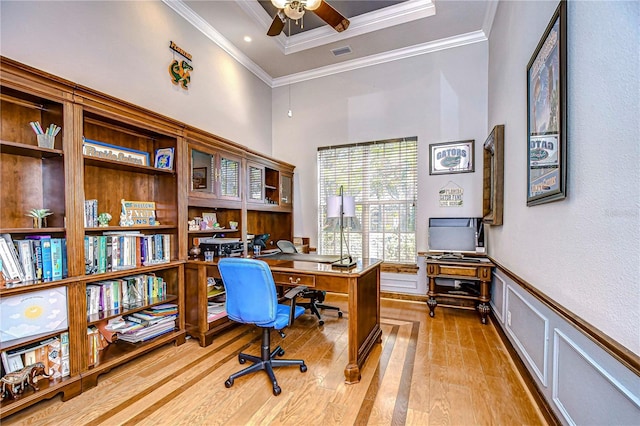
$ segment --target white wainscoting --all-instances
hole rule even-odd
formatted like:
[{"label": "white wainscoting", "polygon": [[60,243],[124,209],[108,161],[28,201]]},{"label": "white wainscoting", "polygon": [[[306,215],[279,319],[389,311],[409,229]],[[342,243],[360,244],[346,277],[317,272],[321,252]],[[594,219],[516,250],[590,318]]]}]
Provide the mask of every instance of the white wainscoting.
[{"label": "white wainscoting", "polygon": [[381,291],[385,292],[402,293],[426,296],[428,287],[426,272],[426,261],[423,256],[419,256],[417,263],[419,269],[417,274],[407,274],[385,273],[381,273]]},{"label": "white wainscoting", "polygon": [[[540,391],[553,411],[564,425],[640,425],[640,377],[611,355],[598,344],[568,321],[497,268],[493,276],[491,305],[500,326],[523,362]],[[553,342],[548,341],[552,332]]]}]

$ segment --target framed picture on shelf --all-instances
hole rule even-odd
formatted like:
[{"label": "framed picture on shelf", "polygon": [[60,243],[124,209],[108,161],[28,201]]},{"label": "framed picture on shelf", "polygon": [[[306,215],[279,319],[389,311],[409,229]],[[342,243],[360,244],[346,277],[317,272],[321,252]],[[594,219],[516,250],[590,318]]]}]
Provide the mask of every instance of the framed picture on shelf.
[{"label": "framed picture on shelf", "polygon": [[173,170],[174,154],[174,148],[169,147],[167,148],[163,148],[155,150],[155,161],[154,166],[155,168]]},{"label": "framed picture on shelf", "polygon": [[206,189],[208,186],[207,171],[207,167],[200,167],[198,168],[193,168],[192,175],[192,185],[193,189]]},{"label": "framed picture on shelf", "polygon": [[216,224],[217,224],[217,217],[216,213],[203,213],[202,216],[202,223],[204,223],[204,228],[201,229],[214,229]]},{"label": "framed picture on shelf", "polygon": [[474,140],[466,140],[464,141],[448,142],[432,144],[429,145],[430,152],[429,159],[429,171],[430,175],[459,173],[474,172]]},{"label": "framed picture on shelf", "polygon": [[566,103],[567,73],[567,22],[566,1],[562,0],[555,12],[527,66],[527,205],[531,206],[559,200],[566,197],[566,127],[567,107]]}]

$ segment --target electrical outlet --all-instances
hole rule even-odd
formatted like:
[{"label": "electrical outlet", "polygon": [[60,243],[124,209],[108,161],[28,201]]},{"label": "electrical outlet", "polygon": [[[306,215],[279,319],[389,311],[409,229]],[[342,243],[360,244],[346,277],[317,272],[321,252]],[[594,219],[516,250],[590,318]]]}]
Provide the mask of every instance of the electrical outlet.
[{"label": "electrical outlet", "polygon": [[507,325],[510,326],[511,326],[511,313],[509,310],[507,313]]}]

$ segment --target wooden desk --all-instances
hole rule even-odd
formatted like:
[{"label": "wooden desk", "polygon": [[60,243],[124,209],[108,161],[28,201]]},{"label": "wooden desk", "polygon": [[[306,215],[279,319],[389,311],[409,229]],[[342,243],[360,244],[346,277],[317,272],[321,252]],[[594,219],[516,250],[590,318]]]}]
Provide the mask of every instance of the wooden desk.
[{"label": "wooden desk", "polygon": [[[348,270],[333,269],[329,264],[305,261],[261,258],[270,266],[276,285],[291,286],[304,285],[310,288],[348,295],[348,362],[344,370],[345,381],[350,384],[359,382],[361,375],[361,368],[376,342],[381,344],[380,310],[380,260],[374,259],[359,260],[355,268]],[[186,296],[187,332],[198,339],[203,346],[211,343],[213,334],[220,331],[225,323],[207,324],[206,319],[207,298],[206,293],[206,276],[220,277],[216,264],[217,258],[213,262],[197,261],[187,261]],[[227,326],[233,323],[226,319]]]},{"label": "wooden desk", "polygon": [[[486,324],[486,318],[490,311],[489,300],[490,302],[490,292],[491,274],[494,264],[487,260],[483,262],[472,262],[461,260],[447,260],[431,259],[427,258],[427,274],[429,281],[428,299],[427,303],[430,310],[430,316],[434,317],[435,313],[435,309],[438,303],[436,297],[444,297],[452,299],[462,299],[478,302],[476,309],[480,312],[482,324]],[[464,281],[471,281],[479,283],[479,289],[456,289],[452,287],[441,286],[436,283],[436,278],[446,278]]]}]

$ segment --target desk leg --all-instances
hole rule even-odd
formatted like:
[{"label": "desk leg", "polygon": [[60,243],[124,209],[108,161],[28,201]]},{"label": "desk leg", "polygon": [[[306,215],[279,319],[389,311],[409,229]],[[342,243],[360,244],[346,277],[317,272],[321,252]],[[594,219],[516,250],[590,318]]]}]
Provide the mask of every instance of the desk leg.
[{"label": "desk leg", "polygon": [[429,287],[428,294],[429,298],[427,302],[430,311],[429,315],[433,318],[435,315],[435,309],[437,305],[437,302],[435,298],[435,291],[436,287],[435,278],[433,277],[429,277]]},{"label": "desk leg", "polygon": [[490,307],[488,302],[490,301],[490,296],[489,292],[490,286],[490,282],[486,281],[480,281],[480,302],[477,308],[481,316],[481,320],[482,324],[487,324],[487,317],[490,312]]}]

